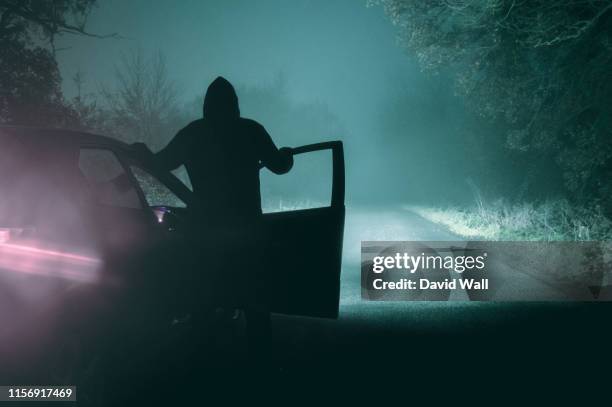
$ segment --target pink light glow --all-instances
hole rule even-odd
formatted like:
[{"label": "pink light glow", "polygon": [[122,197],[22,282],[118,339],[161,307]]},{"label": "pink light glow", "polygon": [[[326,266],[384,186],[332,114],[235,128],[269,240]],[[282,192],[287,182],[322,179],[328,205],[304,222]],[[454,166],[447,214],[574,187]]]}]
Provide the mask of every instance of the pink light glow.
[{"label": "pink light glow", "polygon": [[100,259],[67,252],[45,249],[29,246],[14,244],[0,243],[0,271],[7,271],[27,274],[61,278],[83,282],[95,282],[98,277],[98,272],[101,265]]}]

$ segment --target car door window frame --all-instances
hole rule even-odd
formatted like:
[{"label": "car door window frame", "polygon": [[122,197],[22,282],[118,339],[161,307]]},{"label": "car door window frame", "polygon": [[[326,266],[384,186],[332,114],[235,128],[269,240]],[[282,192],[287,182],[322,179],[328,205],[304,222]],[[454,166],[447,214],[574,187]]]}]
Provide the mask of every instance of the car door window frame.
[{"label": "car door window frame", "polygon": [[291,149],[294,156],[307,153],[327,150],[331,150],[332,154],[332,184],[331,197],[329,206],[318,207],[276,212],[265,213],[264,216],[273,216],[291,212],[309,211],[333,208],[336,209],[345,207],[345,166],[343,145],[342,141],[330,141],[305,145]]}]

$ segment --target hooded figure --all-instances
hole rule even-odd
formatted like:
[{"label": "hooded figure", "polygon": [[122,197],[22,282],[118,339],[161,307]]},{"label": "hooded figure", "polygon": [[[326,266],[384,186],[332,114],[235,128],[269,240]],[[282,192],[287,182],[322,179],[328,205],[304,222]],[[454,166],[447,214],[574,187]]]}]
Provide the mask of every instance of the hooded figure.
[{"label": "hooded figure", "polygon": [[202,204],[202,216],[209,218],[220,225],[241,223],[259,217],[262,212],[261,205],[259,171],[262,165],[277,174],[287,173],[292,167],[293,160],[290,148],[278,149],[262,125],[253,120],[241,118],[238,100],[234,87],[224,78],[218,77],[210,84],[204,98],[203,109],[203,118],[194,121],[181,130],[168,145],[156,155],[159,163],[167,170],[173,170],[185,164],[195,193]]},{"label": "hooded figure", "polygon": [[240,113],[238,101],[234,88],[229,81],[222,77],[217,77],[209,86],[204,99],[203,110],[203,117],[212,121],[225,121],[234,120],[240,118]]},{"label": "hooded figure", "polygon": [[[262,215],[259,172],[263,165],[276,174],[287,173],[293,167],[293,156],[290,148],[278,149],[262,125],[253,120],[241,118],[237,96],[233,86],[225,78],[217,77],[208,88],[203,102],[203,118],[194,121],[178,132],[171,142],[155,156],[160,166],[171,171],[185,164],[195,193],[201,206],[198,210],[201,222],[216,231],[215,250],[220,253],[210,253],[198,247],[194,249],[208,267],[205,274],[208,279],[201,287],[213,287],[214,296],[245,309],[249,344],[255,357],[268,358],[270,343],[270,315],[266,303],[266,268],[263,264],[267,243],[258,222]],[[215,262],[217,258],[225,259],[221,263]],[[243,256],[236,256],[237,249]]]}]

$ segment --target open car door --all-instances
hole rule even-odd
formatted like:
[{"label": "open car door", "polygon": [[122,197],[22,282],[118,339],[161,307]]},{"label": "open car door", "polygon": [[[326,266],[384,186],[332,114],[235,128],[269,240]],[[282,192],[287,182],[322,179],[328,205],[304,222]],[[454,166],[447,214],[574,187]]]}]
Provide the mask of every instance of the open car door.
[{"label": "open car door", "polygon": [[263,214],[271,248],[267,253],[267,264],[270,264],[269,273],[269,288],[271,311],[277,313],[314,317],[337,318],[339,310],[341,264],[345,214],[345,175],[343,146],[341,141],[334,141],[308,145],[293,149],[296,167],[301,163],[299,155],[331,149],[332,165],[332,186],[329,206]]}]

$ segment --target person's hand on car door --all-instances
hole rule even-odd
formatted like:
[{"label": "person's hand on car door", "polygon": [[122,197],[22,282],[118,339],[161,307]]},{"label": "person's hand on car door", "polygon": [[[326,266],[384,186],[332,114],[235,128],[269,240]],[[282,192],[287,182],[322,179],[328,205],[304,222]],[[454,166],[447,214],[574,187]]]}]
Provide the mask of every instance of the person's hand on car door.
[{"label": "person's hand on car door", "polygon": [[279,149],[279,151],[284,157],[287,163],[287,168],[291,169],[293,166],[294,162],[293,153],[293,149],[289,147],[283,147]]}]

